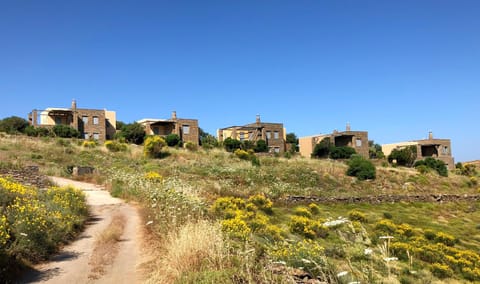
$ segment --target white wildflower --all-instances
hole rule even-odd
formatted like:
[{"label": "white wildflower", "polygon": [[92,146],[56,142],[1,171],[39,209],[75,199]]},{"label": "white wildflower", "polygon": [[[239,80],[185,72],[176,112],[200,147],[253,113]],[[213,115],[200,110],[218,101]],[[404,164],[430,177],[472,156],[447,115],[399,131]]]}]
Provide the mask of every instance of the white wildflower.
[{"label": "white wildflower", "polygon": [[154,223],[152,222],[154,221],[148,221],[146,224],[146,226],[148,226]]},{"label": "white wildflower", "polygon": [[367,255],[371,255],[373,253],[373,249],[367,248],[364,250],[364,254]]},{"label": "white wildflower", "polygon": [[399,259],[396,257],[387,257],[389,258],[384,258],[384,261],[389,262],[393,261],[397,261]]},{"label": "white wildflower", "polygon": [[343,271],[339,273],[338,272],[337,277],[342,277],[347,275],[348,273],[348,271]]}]

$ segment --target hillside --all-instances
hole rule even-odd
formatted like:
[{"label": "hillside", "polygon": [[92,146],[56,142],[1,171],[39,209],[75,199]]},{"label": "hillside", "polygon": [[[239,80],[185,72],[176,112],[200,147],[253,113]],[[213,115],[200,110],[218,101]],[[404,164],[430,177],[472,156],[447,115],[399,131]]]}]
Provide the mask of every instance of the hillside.
[{"label": "hillside", "polygon": [[346,283],[357,281],[364,283],[430,283],[434,282],[459,283],[480,280],[480,270],[475,266],[480,260],[480,213],[476,199],[479,192],[476,177],[466,177],[451,173],[447,179],[434,173],[419,174],[416,170],[383,166],[379,161],[376,180],[360,181],[345,174],[347,167],[343,162],[297,158],[289,159],[269,157],[259,157],[260,166],[256,166],[220,149],[191,151],[172,148],[166,149],[162,159],[146,159],[140,146],[129,145],[127,151],[111,152],[101,145],[92,148],[84,147],[81,141],[47,138],[32,138],[1,135],[0,140],[0,168],[6,169],[37,165],[44,175],[71,177],[72,166],[90,166],[96,169],[94,174],[77,178],[107,185],[113,196],[138,202],[144,206],[144,221],[150,233],[150,243],[163,257],[149,264],[149,278],[151,283],[272,283],[289,283],[311,278],[332,283]]}]

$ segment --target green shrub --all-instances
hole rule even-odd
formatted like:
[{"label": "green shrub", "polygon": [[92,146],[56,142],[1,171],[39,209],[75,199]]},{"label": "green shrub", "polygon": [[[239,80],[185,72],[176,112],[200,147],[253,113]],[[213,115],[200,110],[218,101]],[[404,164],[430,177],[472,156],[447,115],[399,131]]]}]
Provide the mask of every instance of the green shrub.
[{"label": "green shrub", "polygon": [[436,233],[434,240],[439,243],[442,243],[448,246],[454,246],[456,240],[454,236],[441,232],[437,232],[439,233]]},{"label": "green shrub", "polygon": [[180,145],[181,141],[180,137],[176,134],[170,134],[165,137],[165,141],[169,147],[178,146]]},{"label": "green shrub", "polygon": [[236,149],[234,153],[236,157],[237,157],[242,160],[249,160],[251,159],[250,155],[247,151],[239,149]]},{"label": "green shrub", "polygon": [[151,136],[146,139],[145,138],[144,149],[144,153],[145,157],[154,158],[158,158],[162,156],[162,149],[167,145],[164,139],[158,136]]},{"label": "green shrub", "polygon": [[439,175],[444,176],[448,176],[448,170],[445,163],[442,161],[431,157],[427,157],[426,159],[415,162],[414,167],[417,168],[420,172],[419,168],[424,169],[432,169],[436,171]]},{"label": "green shrub", "polygon": [[353,155],[356,153],[355,149],[351,147],[345,146],[337,147],[335,146],[330,148],[330,153],[329,155],[331,159],[348,159]]},{"label": "green shrub", "polygon": [[348,168],[346,174],[349,176],[353,176],[358,178],[359,180],[374,179],[376,178],[376,169],[372,162],[363,158],[364,157],[358,156],[356,155],[351,158],[348,163]]},{"label": "green shrub", "polygon": [[127,144],[119,142],[120,141],[106,141],[104,144],[105,147],[111,152],[121,152],[126,151],[128,147]]},{"label": "green shrub", "polygon": [[234,152],[236,150],[241,148],[241,141],[240,141],[236,139],[232,139],[231,137],[227,137],[223,142],[224,147],[226,151],[230,152]]},{"label": "green shrub", "polygon": [[308,206],[310,210],[313,215],[318,215],[320,212],[320,207],[316,204],[312,203],[308,205]]},{"label": "green shrub", "polygon": [[135,122],[135,123],[121,125],[121,130],[116,133],[115,138],[118,139],[122,139],[127,142],[129,143],[133,143],[137,145],[141,145],[144,141],[145,137],[145,127],[140,124]]},{"label": "green shrub", "polygon": [[273,212],[272,207],[273,209],[273,202],[268,198],[264,195],[260,194],[256,194],[249,197],[248,202],[252,203],[253,204],[260,210],[268,214],[272,214]]},{"label": "green shrub", "polygon": [[79,131],[76,129],[67,125],[56,125],[52,128],[52,132],[58,137],[65,138],[80,138],[81,135]]}]

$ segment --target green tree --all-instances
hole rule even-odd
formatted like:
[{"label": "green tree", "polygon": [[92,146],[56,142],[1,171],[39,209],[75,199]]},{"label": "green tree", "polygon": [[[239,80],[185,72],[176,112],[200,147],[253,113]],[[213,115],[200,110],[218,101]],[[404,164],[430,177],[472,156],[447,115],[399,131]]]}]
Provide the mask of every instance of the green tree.
[{"label": "green tree", "polygon": [[181,140],[179,136],[176,134],[170,134],[165,137],[165,142],[166,142],[168,146],[172,147],[175,146],[179,146],[181,144]]},{"label": "green tree", "polygon": [[317,158],[325,158],[329,157],[330,151],[330,149],[332,146],[331,142],[329,137],[327,137],[323,139],[316,145],[315,146],[312,155],[312,157]]},{"label": "green tree", "polygon": [[139,124],[135,122],[134,123],[128,124],[123,125],[121,129],[116,135],[116,137],[129,143],[133,143],[139,145],[140,145],[144,142],[145,136],[145,131],[144,127],[140,124]]},{"label": "green tree", "polygon": [[352,156],[348,163],[348,168],[346,174],[349,176],[353,176],[358,178],[359,180],[374,179],[376,178],[376,169],[372,162],[366,159],[365,159],[359,155],[356,155]]},{"label": "green tree", "polygon": [[236,149],[240,149],[241,147],[241,141],[234,139],[230,137],[229,137],[224,140],[223,144],[226,150],[226,151],[230,152],[234,152]]},{"label": "green tree", "polygon": [[385,156],[382,150],[382,148],[380,144],[376,144],[373,140],[370,140],[369,143],[369,155],[370,159],[381,159],[385,158]]},{"label": "green tree", "polygon": [[255,145],[256,146],[254,142],[249,140],[244,140],[241,145],[241,149],[246,150],[251,150],[255,149]]},{"label": "green tree", "polygon": [[257,141],[255,147],[255,152],[260,153],[264,152],[268,152],[268,146],[266,141],[262,139],[261,139]]},{"label": "green tree", "polygon": [[0,121],[0,132],[6,132],[10,134],[21,133],[23,133],[25,129],[29,124],[28,121],[20,117],[16,116],[10,116],[12,117],[5,118],[1,120]]},{"label": "green tree", "polygon": [[120,130],[127,124],[121,121],[117,120],[116,123],[116,130]]},{"label": "green tree", "polygon": [[286,143],[291,145],[291,150],[292,154],[299,151],[299,146],[298,148],[299,142],[299,141],[295,133],[291,132],[293,133],[288,133],[286,136]]},{"label": "green tree", "polygon": [[417,157],[417,148],[415,145],[411,145],[400,149],[394,149],[388,157],[388,161],[391,163],[395,160],[398,165],[402,166],[411,167],[414,163]]},{"label": "green tree", "polygon": [[218,146],[218,140],[212,135],[206,132],[201,128],[199,128],[199,146],[200,144],[203,148],[208,149],[213,148]]}]

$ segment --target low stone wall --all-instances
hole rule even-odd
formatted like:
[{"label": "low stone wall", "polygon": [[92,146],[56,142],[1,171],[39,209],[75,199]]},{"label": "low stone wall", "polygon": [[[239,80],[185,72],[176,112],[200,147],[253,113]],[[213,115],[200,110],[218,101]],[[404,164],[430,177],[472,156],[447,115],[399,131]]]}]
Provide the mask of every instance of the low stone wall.
[{"label": "low stone wall", "polygon": [[47,177],[47,176],[40,174],[38,166],[30,166],[20,169],[6,169],[0,168],[0,176],[4,176],[12,178],[15,181],[22,184],[27,186],[31,186],[39,188],[45,188],[50,187],[51,183]]},{"label": "low stone wall", "polygon": [[328,204],[345,203],[367,203],[371,204],[405,202],[444,202],[467,201],[475,202],[480,200],[480,195],[469,195],[447,194],[432,194],[428,195],[384,195],[374,196],[352,197],[325,197],[303,196],[288,196],[280,200],[287,203],[307,203],[311,202]]}]

